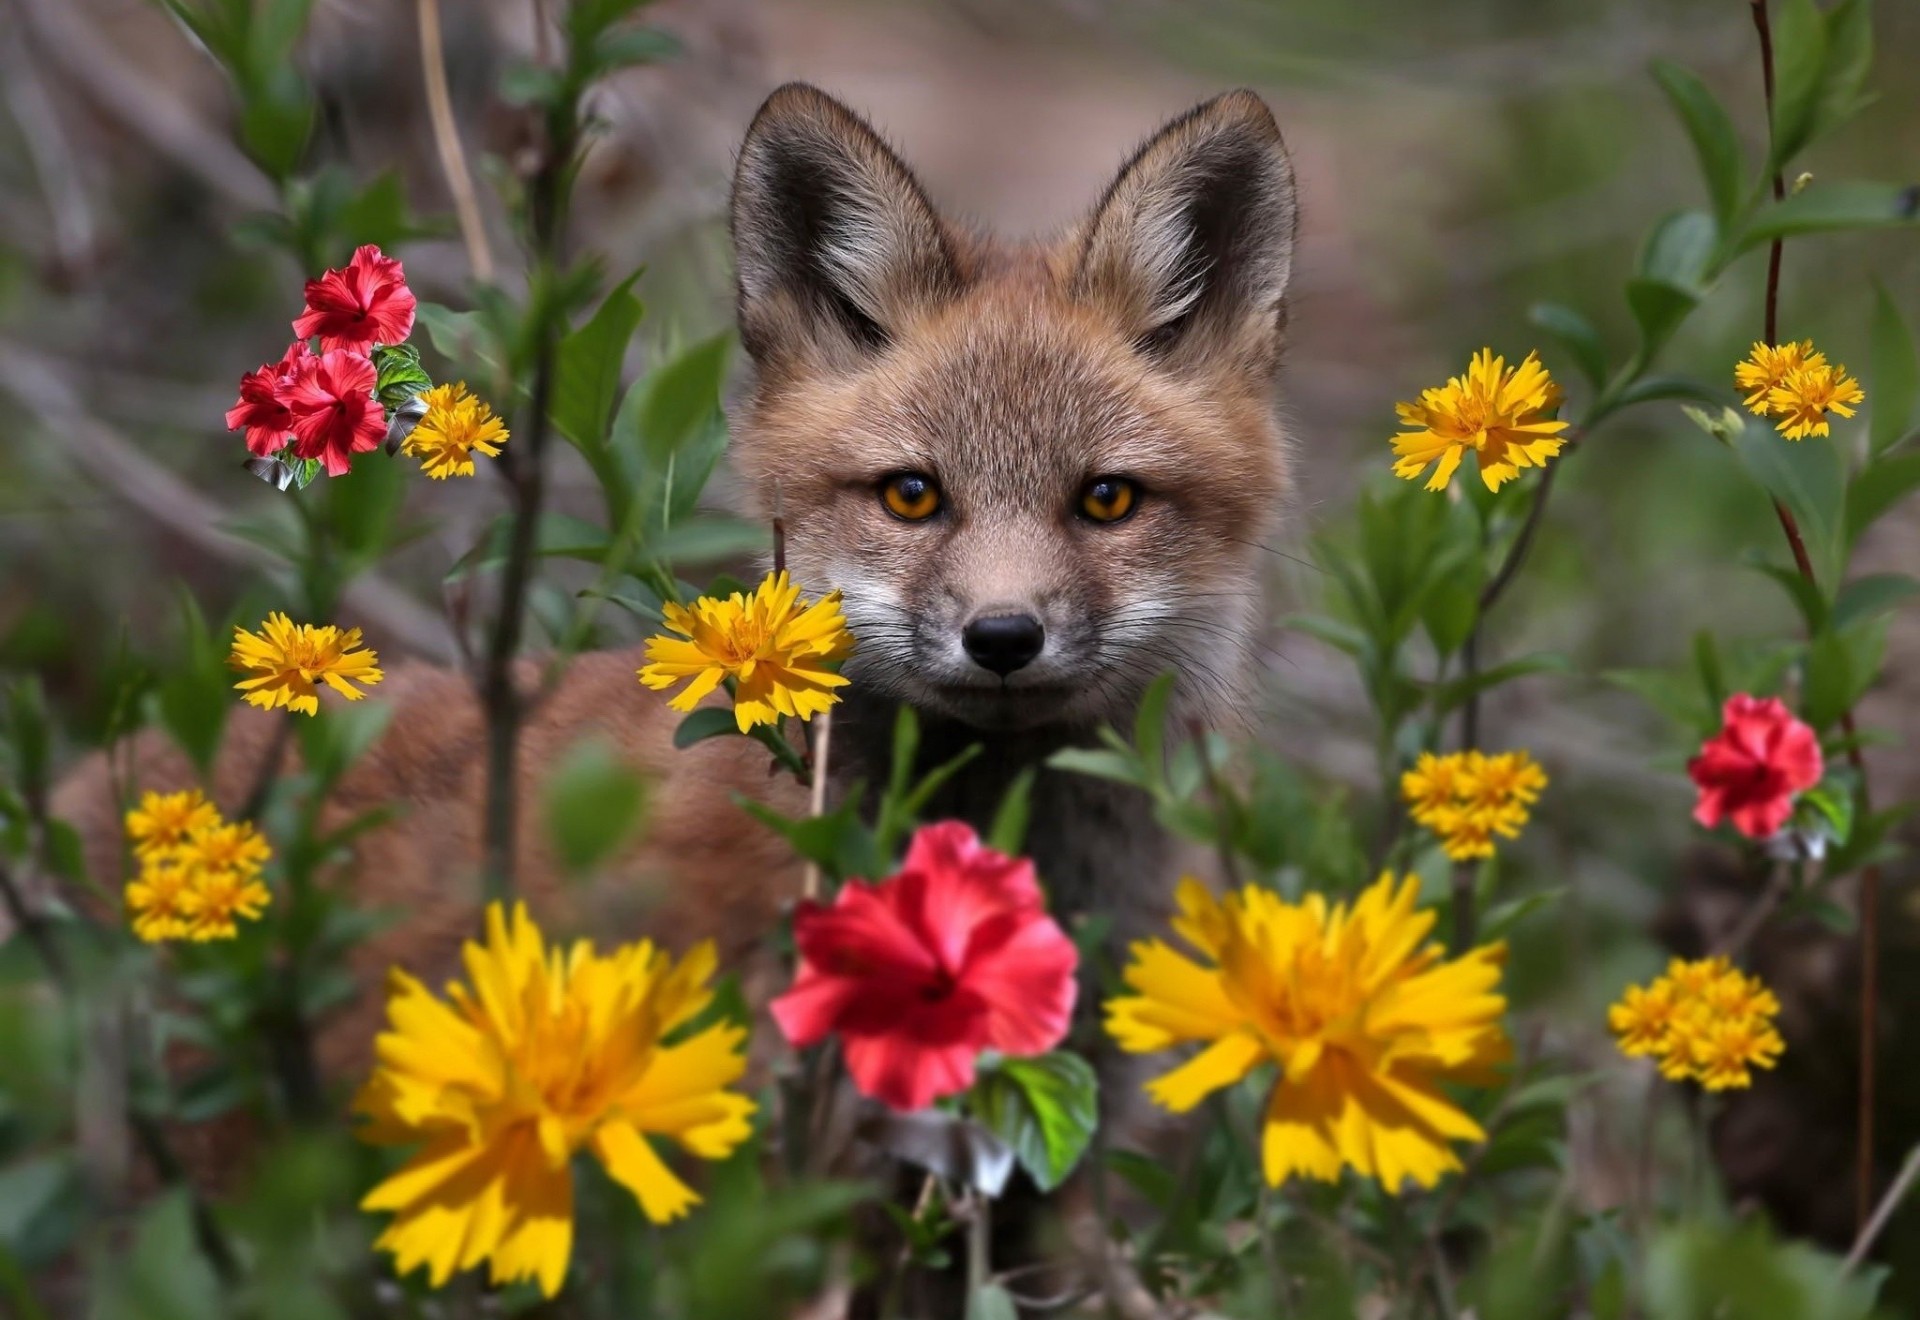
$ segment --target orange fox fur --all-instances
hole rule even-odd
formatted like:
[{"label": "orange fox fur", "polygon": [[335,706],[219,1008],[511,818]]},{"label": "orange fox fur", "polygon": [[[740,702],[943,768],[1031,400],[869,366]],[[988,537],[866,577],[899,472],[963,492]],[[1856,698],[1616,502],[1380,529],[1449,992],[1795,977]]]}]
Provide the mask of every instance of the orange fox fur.
[{"label": "orange fox fur", "polygon": [[[811,593],[838,586],[859,644],[834,726],[833,795],[885,776],[893,711],[904,701],[922,714],[929,761],[978,740],[985,750],[934,806],[984,825],[1014,773],[1110,722],[1125,725],[1146,686],[1165,669],[1180,671],[1176,718],[1229,724],[1242,708],[1259,604],[1258,547],[1278,529],[1289,487],[1274,398],[1294,226],[1292,170],[1270,112],[1251,92],[1229,93],[1168,124],[1124,167],[1084,223],[1051,244],[1013,245],[969,235],[942,221],[907,168],[859,117],[816,89],[793,84],[772,94],[742,144],[733,205],[742,338],[756,370],[736,419],[731,456],[757,516],[782,508],[793,574]],[[736,792],[799,815],[805,795],[743,739],[672,749],[677,714],[635,680],[640,652],[582,656],[522,735],[519,890],[548,925],[614,942],[649,933],[678,947],[711,936],[731,963],[747,966],[800,878],[783,842],[738,811]],[[434,983],[456,973],[459,943],[476,928],[483,731],[467,677],[402,663],[373,694],[395,710],[386,734],[343,781],[329,810],[339,818],[391,803],[400,817],[361,839],[338,878],[361,902],[405,915],[358,951],[359,1000],[320,1026],[320,1067],[340,1080],[364,1071],[382,1015],[381,972],[400,963]],[[1037,782],[1030,846],[1057,907],[1150,917],[1173,882],[1180,860],[1139,797],[1114,786],[1049,770]],[[553,761],[584,736],[610,739],[655,783],[644,842],[588,885],[563,882],[541,844],[539,790]],[[88,838],[95,875],[114,876],[121,860],[107,765],[96,758],[62,786],[54,807]],[[1037,658],[1003,677],[970,660],[961,635],[973,619],[1013,613],[1032,618],[1046,638]],[[244,798],[272,738],[272,718],[249,709],[236,714],[209,789],[228,812]],[[186,760],[156,738],[141,738],[123,772],[135,788],[171,789],[192,782]],[[932,482],[942,507],[922,523],[895,518],[879,498],[887,479],[910,471]],[[1108,525],[1081,516],[1081,492],[1097,477],[1126,477],[1139,491],[1134,513]]]}]

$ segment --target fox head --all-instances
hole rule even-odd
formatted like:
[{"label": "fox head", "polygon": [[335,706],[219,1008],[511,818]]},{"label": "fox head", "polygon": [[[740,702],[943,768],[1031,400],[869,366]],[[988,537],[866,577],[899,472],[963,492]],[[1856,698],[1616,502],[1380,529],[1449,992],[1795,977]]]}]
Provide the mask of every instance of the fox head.
[{"label": "fox head", "polygon": [[781,513],[792,572],[811,592],[839,588],[858,647],[846,671],[860,689],[986,729],[1125,721],[1155,676],[1175,669],[1189,712],[1231,719],[1253,644],[1260,546],[1276,531],[1289,485],[1274,396],[1296,212],[1292,167],[1271,112],[1252,92],[1227,93],[1168,123],[1127,162],[1082,223],[1050,245],[1009,245],[966,234],[944,222],[909,169],[859,116],[817,89],[796,83],[775,91],[754,120],[739,154],[732,208],[741,336],[756,369],[731,450],[761,515]]}]

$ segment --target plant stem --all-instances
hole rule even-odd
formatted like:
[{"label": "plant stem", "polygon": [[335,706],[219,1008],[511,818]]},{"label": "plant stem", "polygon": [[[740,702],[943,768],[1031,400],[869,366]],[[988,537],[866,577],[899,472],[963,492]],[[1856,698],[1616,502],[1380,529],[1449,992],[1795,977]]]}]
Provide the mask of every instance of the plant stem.
[{"label": "plant stem", "polygon": [[477,686],[487,729],[487,751],[483,879],[487,900],[505,902],[514,892],[518,808],[516,788],[519,734],[528,701],[515,679],[514,664],[520,646],[537,548],[537,530],[544,502],[544,457],[550,433],[549,408],[555,373],[561,306],[553,302],[552,276],[559,264],[565,204],[579,128],[576,99],[570,99],[548,114],[546,152],[528,188],[529,227],[535,267],[528,313],[538,318],[532,377],[525,424],[506,470],[515,509],[498,610],[486,647]]},{"label": "plant stem", "polygon": [[[1569,430],[1567,444],[1557,459],[1547,465],[1535,490],[1528,513],[1499,567],[1479,594],[1474,625],[1462,647],[1463,679],[1468,689],[1461,711],[1460,738],[1462,750],[1475,750],[1480,740],[1480,694],[1475,686],[1479,673],[1481,633],[1486,615],[1511,586],[1533,547],[1550,499],[1555,477],[1577,443],[1577,432]],[[1474,891],[1474,868],[1457,865],[1452,883],[1455,950],[1462,953],[1471,946],[1477,926]]]},{"label": "plant stem", "polygon": [[494,277],[493,260],[472,177],[467,164],[451,104],[443,48],[439,0],[418,0],[417,14],[426,97],[436,150],[455,208],[457,219],[474,278],[481,283],[491,283]]},{"label": "plant stem", "polygon": [[[1859,1013],[1860,1046],[1856,1146],[1856,1226],[1863,1231],[1873,1210],[1875,1107],[1879,965],[1879,904],[1881,877],[1879,864],[1868,864],[1862,872],[1859,902],[1861,963]],[[1775,83],[1772,36],[1766,0],[1750,0],[1750,10],[1757,34],[1762,65],[1764,100],[1771,126]],[[1769,346],[1779,343],[1778,310],[1784,240],[1776,237],[1770,245],[1764,301],[1764,339]],[[1776,498],[1773,507],[1801,577],[1817,587],[1816,574],[1795,516]],[[1848,740],[1847,758],[1858,779],[1860,815],[1871,813],[1871,793],[1852,709],[1841,714],[1839,726]],[[1785,196],[1784,174],[1776,168],[1771,177],[1771,191],[1776,202]]]},{"label": "plant stem", "polygon": [[1920,1174],[1920,1145],[1910,1152],[1899,1173],[1867,1221],[1860,1229],[1844,1263],[1843,1273],[1851,1273],[1859,1267],[1891,1217],[1905,1199]]}]

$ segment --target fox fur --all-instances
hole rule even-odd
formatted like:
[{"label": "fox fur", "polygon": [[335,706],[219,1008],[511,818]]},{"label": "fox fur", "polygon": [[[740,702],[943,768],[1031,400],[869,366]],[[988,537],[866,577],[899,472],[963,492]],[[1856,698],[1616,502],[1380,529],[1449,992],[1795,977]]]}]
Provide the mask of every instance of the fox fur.
[{"label": "fox fur", "polygon": [[[1006,244],[942,219],[910,171],[862,118],[819,90],[796,83],[776,90],[753,121],[739,154],[732,205],[740,332],[753,367],[730,442],[752,516],[782,515],[790,570],[810,594],[838,588],[858,644],[833,721],[830,797],[886,778],[894,713],[903,702],[920,713],[929,765],[977,741],[984,749],[932,807],[985,828],[1013,776],[1110,722],[1125,726],[1152,679],[1178,671],[1174,719],[1227,727],[1244,711],[1260,602],[1258,548],[1278,531],[1290,486],[1275,397],[1297,208],[1288,156],[1270,110],[1249,91],[1219,96],[1167,124],[1126,163],[1083,222],[1051,243]],[[801,815],[806,794],[742,738],[671,747],[678,715],[636,681],[639,650],[581,656],[522,733],[518,890],[548,927],[613,942],[650,935],[678,948],[711,937],[757,996],[777,989],[755,957],[801,879],[782,841],[741,814],[737,793]],[[357,951],[358,1000],[319,1026],[318,1063],[331,1079],[364,1073],[383,1014],[382,973],[401,964],[434,984],[457,973],[459,946],[477,927],[484,731],[469,678],[421,664],[399,664],[373,695],[394,708],[386,733],[342,781],[328,810],[340,822],[375,806],[398,807],[395,820],[361,837],[336,883],[401,919]],[[1111,912],[1126,932],[1161,910],[1181,861],[1131,789],[1040,769],[1028,843],[1057,912]],[[540,788],[554,762],[584,737],[606,738],[654,783],[644,840],[592,882],[563,881],[540,836]],[[53,808],[81,829],[96,876],[115,876],[121,857],[110,767],[95,757],[61,786]],[[238,809],[274,743],[275,716],[238,710],[208,787],[223,810]],[[1030,614],[1045,631],[1041,653],[1003,678],[969,659],[961,633],[974,618]],[[149,735],[125,749],[119,776],[134,789],[175,789],[194,780],[185,758]],[[943,503],[934,517],[910,524],[886,511],[880,488],[904,471],[930,477]],[[1078,515],[1079,495],[1091,480],[1118,475],[1137,485],[1136,510],[1108,525]]]}]

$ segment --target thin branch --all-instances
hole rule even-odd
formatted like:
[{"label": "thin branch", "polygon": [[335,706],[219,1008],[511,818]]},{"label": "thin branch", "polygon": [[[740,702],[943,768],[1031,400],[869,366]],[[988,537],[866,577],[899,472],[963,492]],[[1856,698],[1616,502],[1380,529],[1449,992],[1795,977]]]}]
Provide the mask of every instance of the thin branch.
[{"label": "thin branch", "polygon": [[1920,1177],[1920,1146],[1916,1146],[1909,1154],[1899,1173],[1857,1235],[1844,1264],[1843,1273],[1852,1273],[1860,1266],[1890,1219],[1908,1195],[1916,1179]]},{"label": "thin branch", "polygon": [[[1860,1046],[1856,1148],[1856,1225],[1865,1228],[1873,1205],[1879,978],[1879,906],[1881,875],[1879,864],[1870,864],[1862,871],[1860,894]],[[1756,31],[1762,63],[1764,101],[1770,126],[1774,110],[1775,77],[1772,38],[1767,0],[1750,0],[1750,11]],[[1765,343],[1772,345],[1779,343],[1778,312],[1784,239],[1776,238],[1770,245],[1764,304]],[[1795,516],[1778,498],[1773,507],[1802,579],[1817,586],[1816,574]],[[1840,716],[1840,728],[1848,740],[1847,758],[1858,779],[1861,815],[1871,812],[1870,786],[1851,708]],[[1771,178],[1771,190],[1776,201],[1785,196],[1784,174],[1776,169]]]},{"label": "thin branch", "polygon": [[450,193],[474,278],[481,283],[492,283],[495,268],[476,191],[454,117],[447,78],[438,0],[418,0],[418,19],[425,90],[433,136],[442,171]]},{"label": "thin branch", "polygon": [[[522,638],[545,492],[545,453],[551,432],[550,406],[557,360],[560,312],[534,298],[529,309],[540,318],[525,425],[511,464],[503,466],[516,505],[497,612],[476,681],[487,730],[486,790],[483,819],[485,892],[489,901],[507,899],[513,891],[518,824],[517,773],[519,734],[527,703],[513,673]],[[546,150],[528,188],[529,233],[534,260],[551,272],[561,259],[566,197],[580,128],[577,103],[569,103],[548,113]]]}]

